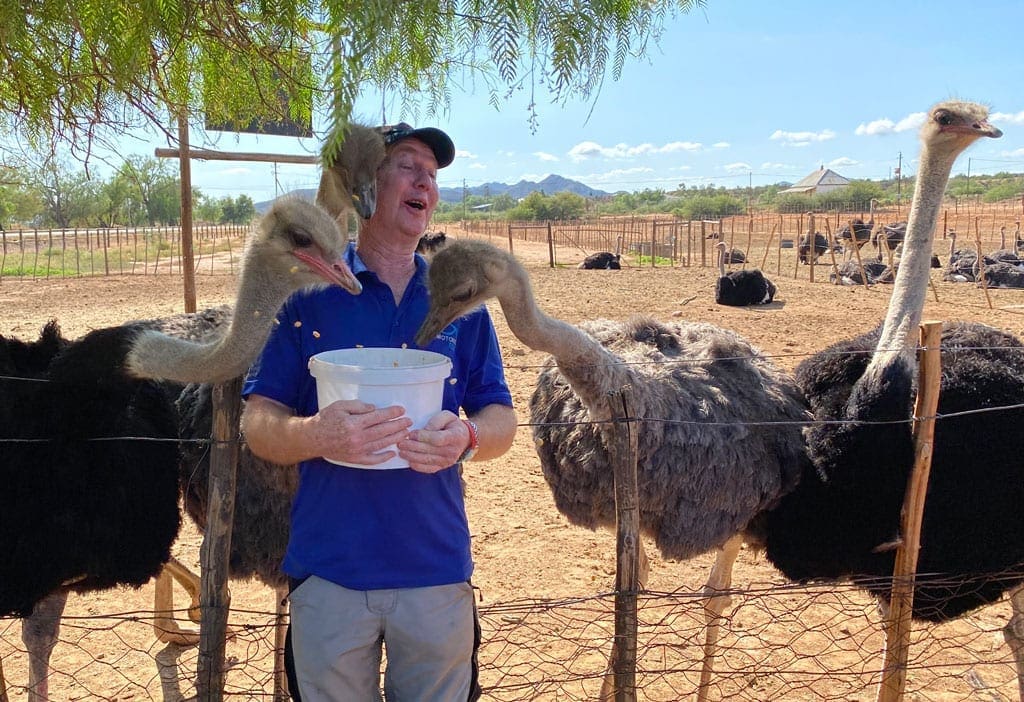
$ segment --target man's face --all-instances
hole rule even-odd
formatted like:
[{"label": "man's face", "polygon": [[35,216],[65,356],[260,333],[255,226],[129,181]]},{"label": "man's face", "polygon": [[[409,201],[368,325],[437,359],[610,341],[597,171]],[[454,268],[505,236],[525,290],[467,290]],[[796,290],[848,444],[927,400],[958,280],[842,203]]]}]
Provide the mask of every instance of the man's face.
[{"label": "man's face", "polygon": [[378,188],[377,209],[371,221],[389,229],[396,229],[417,239],[426,229],[439,200],[439,194],[436,178],[438,168],[433,152],[426,144],[414,138],[407,138],[394,145],[390,150],[387,158],[378,175]]}]

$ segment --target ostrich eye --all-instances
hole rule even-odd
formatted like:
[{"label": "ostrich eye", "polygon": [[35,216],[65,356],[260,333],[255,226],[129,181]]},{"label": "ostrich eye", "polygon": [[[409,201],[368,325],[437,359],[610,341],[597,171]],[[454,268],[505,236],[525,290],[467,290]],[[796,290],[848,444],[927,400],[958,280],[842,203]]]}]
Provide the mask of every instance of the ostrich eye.
[{"label": "ostrich eye", "polygon": [[936,115],[935,119],[938,124],[943,126],[947,126],[951,125],[955,121],[950,113],[943,111],[939,111]]},{"label": "ostrich eye", "polygon": [[313,245],[312,237],[305,231],[301,229],[293,228],[289,230],[290,239],[296,248],[307,248]]},{"label": "ostrich eye", "polygon": [[452,294],[452,299],[457,302],[462,303],[470,301],[474,293],[473,287],[466,287],[468,288],[460,289]]}]

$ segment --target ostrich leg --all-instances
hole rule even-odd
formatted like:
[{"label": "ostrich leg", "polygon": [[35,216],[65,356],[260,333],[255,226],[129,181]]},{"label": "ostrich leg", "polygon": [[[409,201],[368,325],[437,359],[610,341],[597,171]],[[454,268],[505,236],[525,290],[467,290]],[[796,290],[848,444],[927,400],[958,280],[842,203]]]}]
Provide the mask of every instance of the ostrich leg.
[{"label": "ostrich leg", "polygon": [[722,614],[731,602],[731,596],[727,594],[719,594],[731,587],[733,567],[743,542],[742,534],[735,534],[718,551],[715,562],[704,589],[704,594],[707,598],[704,607],[707,620],[707,627],[699,687],[697,693],[697,702],[706,702],[713,669],[721,623]]},{"label": "ostrich leg", "polygon": [[156,579],[155,586],[153,627],[157,639],[162,642],[190,646],[199,644],[199,632],[194,630],[185,630],[173,619],[173,583],[176,579],[189,593],[191,601],[187,616],[194,622],[199,622],[199,607],[200,579],[176,559],[172,557]]},{"label": "ostrich leg", "polygon": [[1013,613],[1010,620],[1003,630],[1004,639],[1010,647],[1014,656],[1018,679],[1019,699],[1024,701],[1024,585],[1020,585],[1009,594]]},{"label": "ostrich leg", "polygon": [[68,594],[68,590],[59,590],[52,593],[36,604],[30,616],[22,621],[22,638],[29,656],[29,671],[28,702],[48,702],[48,686],[50,669],[49,662],[53,649],[58,640],[61,616],[66,604]]}]

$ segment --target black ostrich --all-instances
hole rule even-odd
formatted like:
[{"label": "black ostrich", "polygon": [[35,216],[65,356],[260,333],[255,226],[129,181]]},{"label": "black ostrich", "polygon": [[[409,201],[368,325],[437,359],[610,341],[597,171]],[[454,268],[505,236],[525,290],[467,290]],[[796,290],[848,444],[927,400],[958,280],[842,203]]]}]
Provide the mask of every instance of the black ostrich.
[{"label": "black ostrich", "polygon": [[726,247],[725,242],[719,242],[716,246],[720,251],[719,260],[720,276],[716,282],[715,295],[715,300],[717,304],[733,306],[744,306],[771,303],[777,290],[775,285],[757,269],[735,271],[727,273],[725,269]]},{"label": "black ostrich", "polygon": [[885,250],[894,251],[904,242],[906,233],[907,221],[902,221],[884,225],[872,236],[872,246],[877,249],[885,248]]},{"label": "black ostrich", "polygon": [[[419,345],[429,341],[451,321],[491,297],[497,297],[513,334],[527,347],[550,353],[530,402],[535,446],[557,509],[575,525],[591,528],[614,528],[616,518],[609,436],[613,394],[628,384],[637,400],[632,413],[655,420],[640,425],[638,469],[640,531],[652,538],[666,559],[687,559],[719,548],[719,557],[707,586],[709,623],[706,646],[713,649],[720,615],[728,598],[711,595],[729,588],[732,565],[750,521],[789,490],[806,459],[800,426],[810,415],[793,381],[734,332],[701,323],[662,323],[644,316],[626,321],[593,320],[575,327],[545,314],[535,304],[528,274],[513,256],[479,240],[459,241],[438,254],[430,266],[431,308],[416,338]],[[706,699],[711,657],[707,656],[698,699]],[[607,676],[602,687],[601,699],[611,699],[612,678]],[[646,580],[646,563],[641,559],[640,581]],[[750,422],[780,423],[771,427]]]},{"label": "black ostrich", "polygon": [[869,218],[868,222],[864,222],[862,218],[854,218],[839,228],[836,233],[836,239],[844,244],[844,248],[851,248],[846,244],[853,244],[859,249],[866,243],[871,240],[871,236],[874,225],[874,206],[877,201],[874,199],[869,200]]},{"label": "black ostrich", "polygon": [[609,252],[597,252],[588,256],[577,266],[579,269],[594,270],[621,270],[620,254]]},{"label": "black ostrich", "polygon": [[170,548],[179,530],[177,459],[177,425],[172,402],[158,382],[127,377],[121,367],[127,351],[122,336],[97,333],[67,344],[56,337],[56,325],[48,325],[39,343],[47,352],[34,357],[41,362],[49,351],[59,348],[43,371],[22,366],[15,371],[46,382],[4,378],[4,402],[0,408],[0,467],[5,485],[0,500],[0,615],[27,617],[22,632],[29,655],[29,700],[46,700],[49,656],[57,640],[60,618],[68,592],[88,592],[123,585],[139,587],[158,574],[171,557]]},{"label": "black ostrich", "polygon": [[[360,286],[341,260],[345,243],[336,222],[321,207],[296,197],[277,200],[249,237],[234,310],[231,314],[214,313],[218,334],[202,338],[173,336],[178,321],[139,322],[96,330],[67,345],[52,357],[41,382],[14,381],[0,414],[0,466],[8,486],[0,495],[0,615],[30,616],[45,599],[46,612],[30,626],[35,632],[30,680],[44,681],[67,591],[84,592],[124,585],[140,586],[159,573],[170,560],[170,548],[180,528],[178,471],[178,420],[173,401],[179,389],[175,381],[219,382],[245,370],[260,350],[281,304],[295,290],[328,282],[346,286],[355,294]],[[61,344],[44,334],[46,348]]]},{"label": "black ostrich", "polygon": [[[987,109],[979,105],[953,101],[933,106],[922,130],[921,169],[914,196],[901,265],[882,329],[835,345],[799,365],[796,377],[818,419],[844,419],[842,423],[816,424],[805,433],[812,464],[796,488],[767,515],[767,556],[787,577],[800,581],[851,578],[885,602],[890,589],[901,508],[914,457],[910,424],[916,379],[916,334],[926,295],[933,234],[942,195],[956,156],[981,136],[999,137],[1001,132],[986,121]],[[1024,582],[1024,481],[1021,474],[1024,437],[1017,429],[1024,420],[1024,411],[1017,409],[996,413],[943,418],[937,424],[913,602],[914,618],[941,622],[993,601]],[[1024,347],[1015,337],[979,324],[951,324],[943,333],[944,352],[939,415],[1017,404],[1024,395]],[[1005,632],[1010,641],[1015,627],[1024,629],[1024,593],[1014,597],[1014,619]],[[1017,639],[1018,673],[1024,673],[1024,645]]]}]

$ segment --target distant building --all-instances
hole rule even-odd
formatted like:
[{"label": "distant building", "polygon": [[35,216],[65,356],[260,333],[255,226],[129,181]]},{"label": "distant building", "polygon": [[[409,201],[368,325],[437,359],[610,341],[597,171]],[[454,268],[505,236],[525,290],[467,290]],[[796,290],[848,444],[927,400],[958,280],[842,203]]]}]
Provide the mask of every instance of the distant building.
[{"label": "distant building", "polygon": [[778,194],[788,194],[792,193],[812,195],[830,192],[849,185],[850,180],[822,166],[821,168],[813,172],[789,188],[783,190]]}]

